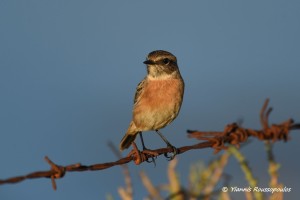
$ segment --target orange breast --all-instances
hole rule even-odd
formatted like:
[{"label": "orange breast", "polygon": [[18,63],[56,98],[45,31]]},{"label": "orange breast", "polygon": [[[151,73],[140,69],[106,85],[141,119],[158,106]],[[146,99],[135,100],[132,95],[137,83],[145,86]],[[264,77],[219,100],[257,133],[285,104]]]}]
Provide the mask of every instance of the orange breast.
[{"label": "orange breast", "polygon": [[142,130],[154,130],[162,128],[174,120],[178,114],[182,102],[183,92],[183,84],[182,80],[178,79],[169,79],[167,80],[148,80],[144,87],[138,102],[136,104],[133,111],[133,120],[137,128],[140,128],[142,132]]}]

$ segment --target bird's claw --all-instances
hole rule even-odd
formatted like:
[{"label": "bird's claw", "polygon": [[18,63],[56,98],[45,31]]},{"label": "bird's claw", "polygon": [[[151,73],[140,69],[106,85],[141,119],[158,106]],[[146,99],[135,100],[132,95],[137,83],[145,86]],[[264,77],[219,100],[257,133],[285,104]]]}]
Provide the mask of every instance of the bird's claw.
[{"label": "bird's claw", "polygon": [[[154,166],[156,166],[156,164],[155,159],[158,157],[154,156],[156,157],[150,156],[152,157],[147,158],[146,162],[149,163],[154,163]],[[151,160],[150,161],[150,159],[151,159]]]},{"label": "bird's claw", "polygon": [[148,156],[146,162],[150,163],[154,163],[154,166],[156,166],[155,158],[156,159],[158,155],[158,153],[150,150],[146,148],[143,148],[142,154],[143,153],[149,155],[149,158]]},{"label": "bird's claw", "polygon": [[164,155],[167,159],[169,161],[173,160],[175,157],[179,152],[177,148],[171,145],[168,145],[168,148],[172,148],[173,150],[173,152],[169,153],[170,152],[164,153]]}]

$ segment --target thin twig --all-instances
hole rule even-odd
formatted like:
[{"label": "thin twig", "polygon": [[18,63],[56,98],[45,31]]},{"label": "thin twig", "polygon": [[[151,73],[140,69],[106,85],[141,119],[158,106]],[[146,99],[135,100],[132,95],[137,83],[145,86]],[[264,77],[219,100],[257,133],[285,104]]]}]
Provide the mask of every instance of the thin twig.
[{"label": "thin twig", "polygon": [[[125,179],[125,183],[126,187],[124,189],[123,187],[118,189],[119,193],[123,200],[132,200],[133,198],[133,190],[131,178],[128,166],[127,164],[122,164],[124,165],[121,165],[123,173]],[[111,149],[118,159],[122,158],[122,156],[120,152],[115,146],[112,142],[109,142],[108,145]]]}]

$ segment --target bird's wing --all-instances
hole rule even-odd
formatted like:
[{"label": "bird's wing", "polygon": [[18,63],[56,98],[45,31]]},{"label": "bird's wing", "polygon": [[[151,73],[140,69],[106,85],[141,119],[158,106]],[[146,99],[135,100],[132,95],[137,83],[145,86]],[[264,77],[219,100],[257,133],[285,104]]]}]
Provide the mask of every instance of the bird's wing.
[{"label": "bird's wing", "polygon": [[136,89],[135,97],[134,98],[134,105],[138,102],[142,93],[144,86],[146,82],[146,79],[143,79],[138,85]]}]

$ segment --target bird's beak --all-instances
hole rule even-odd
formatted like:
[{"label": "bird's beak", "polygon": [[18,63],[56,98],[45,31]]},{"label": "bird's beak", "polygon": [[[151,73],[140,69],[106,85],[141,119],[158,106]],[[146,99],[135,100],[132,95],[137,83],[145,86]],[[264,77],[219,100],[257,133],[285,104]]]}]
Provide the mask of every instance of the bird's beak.
[{"label": "bird's beak", "polygon": [[155,63],[154,62],[150,60],[147,60],[142,63],[149,65],[154,65]]}]

